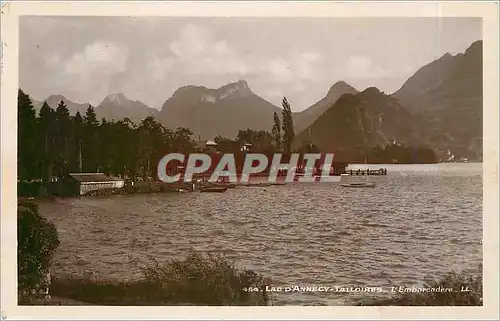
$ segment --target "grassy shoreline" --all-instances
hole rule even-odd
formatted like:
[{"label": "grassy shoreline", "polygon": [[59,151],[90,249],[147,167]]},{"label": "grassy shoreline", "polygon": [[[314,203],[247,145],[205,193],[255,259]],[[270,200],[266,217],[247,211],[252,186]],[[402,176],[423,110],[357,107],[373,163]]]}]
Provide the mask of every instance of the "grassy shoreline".
[{"label": "grassy shoreline", "polygon": [[[228,306],[232,305],[249,306],[263,306],[271,304],[271,297],[263,289],[272,282],[267,278],[250,270],[237,269],[234,264],[223,256],[210,254],[206,255],[190,252],[184,260],[172,260],[163,264],[158,263],[142,269],[143,277],[137,280],[123,281],[118,281],[75,275],[52,277],[49,288],[49,294],[57,299],[59,303],[71,302],[81,305],[110,305],[117,306],[136,305],[146,306],[183,305]],[[34,300],[30,300],[20,303],[28,305],[50,305],[55,301],[51,298],[47,299],[39,298]],[[246,291],[249,287],[261,289],[263,291],[252,292]]]},{"label": "grassy shoreline", "polygon": [[[271,280],[248,270],[238,270],[222,256],[206,256],[191,253],[185,260],[173,260],[163,265],[157,264],[143,270],[144,278],[131,281],[118,281],[71,275],[52,278],[50,289],[51,298],[45,299],[38,299],[23,303],[29,305],[87,305],[110,306],[179,306],[183,305],[202,306],[266,306],[273,305],[273,297],[265,291],[249,292],[245,290],[249,287],[263,289],[267,286],[271,286]],[[462,273],[450,272],[438,280],[430,280],[422,287],[435,288],[454,288],[455,292],[413,292],[395,293],[391,297],[377,298],[363,298],[355,303],[346,301],[345,306],[482,306],[483,289],[482,276],[482,267],[472,273]],[[466,287],[469,291],[459,291]]]}]

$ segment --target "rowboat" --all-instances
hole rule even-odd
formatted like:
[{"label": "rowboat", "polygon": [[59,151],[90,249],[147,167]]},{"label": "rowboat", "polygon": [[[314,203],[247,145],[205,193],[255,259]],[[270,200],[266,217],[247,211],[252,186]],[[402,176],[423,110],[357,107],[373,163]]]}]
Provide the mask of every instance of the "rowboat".
[{"label": "rowboat", "polygon": [[214,192],[219,193],[226,192],[228,188],[226,187],[205,187],[201,189],[200,192]]},{"label": "rowboat", "polygon": [[211,186],[214,187],[219,187],[232,188],[236,188],[236,184],[232,183],[211,183]]},{"label": "rowboat", "polygon": [[367,182],[360,182],[358,183],[342,183],[341,186],[343,187],[360,188],[373,188],[375,187],[375,183]]},{"label": "rowboat", "polygon": [[258,183],[248,183],[243,186],[252,187],[267,187],[272,185],[271,183],[267,183],[262,182]]}]

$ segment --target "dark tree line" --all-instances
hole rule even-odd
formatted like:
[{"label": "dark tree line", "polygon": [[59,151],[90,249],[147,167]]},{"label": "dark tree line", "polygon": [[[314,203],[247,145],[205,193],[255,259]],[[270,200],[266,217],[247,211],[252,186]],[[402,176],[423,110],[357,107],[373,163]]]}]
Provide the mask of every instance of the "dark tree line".
[{"label": "dark tree line", "polygon": [[432,149],[423,146],[415,147],[411,147],[400,145],[391,144],[384,146],[377,146],[371,149],[367,154],[367,161],[370,163],[389,164],[393,163],[410,164],[421,164],[436,163],[437,159],[436,155]]},{"label": "dark tree line", "polygon": [[252,152],[283,152],[286,154],[292,152],[292,146],[294,135],[292,112],[286,97],[284,97],[282,101],[283,108],[282,115],[282,121],[275,111],[273,115],[273,127],[271,133],[263,130],[255,130],[251,129],[239,130],[239,131],[235,139],[219,136],[215,137],[214,141],[218,144],[219,150],[225,152],[238,152],[243,144],[252,144]]},{"label": "dark tree line", "polygon": [[39,180],[48,181],[54,177],[63,177],[70,172],[102,172],[109,175],[135,178],[141,176],[145,178],[156,176],[156,163],[168,152],[190,152],[194,150],[194,143],[191,131],[182,127],[174,130],[165,128],[152,117],[147,117],[137,125],[127,118],[120,121],[108,121],[104,118],[99,121],[93,107],[90,105],[83,116],[78,111],[75,116],[70,116],[68,109],[62,100],[54,111],[46,102],[37,115],[29,96],[19,89],[18,98],[18,180]]},{"label": "dark tree line", "polygon": [[233,153],[239,152],[244,144],[252,144],[251,150],[254,152],[274,152],[277,150],[275,142],[272,134],[266,131],[262,130],[254,130],[249,128],[244,130],[239,130],[237,135],[235,139],[220,136],[216,136],[214,140],[218,145],[218,150],[222,152]]},{"label": "dark tree line", "polygon": [[[18,97],[18,179],[22,181],[36,180],[48,182],[53,178],[61,178],[72,172],[100,172],[110,175],[135,179],[139,177],[147,178],[156,176],[156,166],[161,158],[168,152],[194,152],[196,148],[191,130],[185,128],[169,129],[164,127],[152,117],[147,117],[137,125],[127,118],[120,121],[99,120],[93,107],[89,106],[83,115],[77,112],[75,116],[71,116],[65,102],[61,101],[55,110],[45,102],[37,114],[30,97],[19,89]],[[275,113],[272,133],[263,130],[243,129],[239,131],[235,139],[218,136],[214,139],[220,152],[239,152],[244,144],[251,144],[253,152],[278,152],[291,153],[294,136],[292,113],[287,99],[283,98],[283,106],[282,119]]]}]

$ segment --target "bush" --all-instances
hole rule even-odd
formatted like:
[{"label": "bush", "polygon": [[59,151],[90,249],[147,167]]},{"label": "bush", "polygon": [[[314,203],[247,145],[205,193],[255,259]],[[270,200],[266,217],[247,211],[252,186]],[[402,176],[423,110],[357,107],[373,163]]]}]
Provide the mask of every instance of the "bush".
[{"label": "bush", "polygon": [[[465,273],[459,274],[455,272],[450,272],[442,278],[438,280],[431,279],[422,287],[427,288],[450,288],[455,291],[450,292],[428,292],[412,293],[410,292],[398,293],[391,298],[387,299],[373,301],[368,304],[361,304],[359,305],[382,306],[482,306],[483,289],[482,274],[482,266],[480,266],[478,271],[472,275],[466,275]],[[461,291],[462,288],[468,288],[469,291]]]},{"label": "bush", "polygon": [[74,277],[53,279],[51,283],[51,294],[93,304],[100,305],[269,305],[270,298],[265,291],[249,292],[245,290],[249,287],[256,287],[263,290],[267,284],[263,277],[251,271],[239,271],[227,260],[223,256],[203,255],[191,253],[183,260],[173,260],[163,265],[156,263],[150,267],[144,268],[144,276],[141,280],[121,282],[106,280],[98,280],[87,277]]},{"label": "bush", "polygon": [[59,246],[59,241],[57,231],[54,225],[38,214],[38,204],[30,201],[19,201],[18,206],[17,236],[18,244],[18,298],[20,302],[28,301],[33,298],[39,297],[45,294],[49,280],[47,276],[50,270],[51,261],[55,250]]},{"label": "bush", "polygon": [[[268,282],[260,275],[248,270],[238,271],[233,264],[224,257],[210,254],[206,257],[196,253],[190,253],[185,260],[173,260],[164,266],[157,264],[152,267],[144,269],[145,279],[159,285],[164,293],[168,293],[172,300],[179,302],[190,302],[199,304],[214,305],[268,305],[269,297],[264,289]],[[246,290],[250,288],[257,288],[263,291],[251,292]]]}]

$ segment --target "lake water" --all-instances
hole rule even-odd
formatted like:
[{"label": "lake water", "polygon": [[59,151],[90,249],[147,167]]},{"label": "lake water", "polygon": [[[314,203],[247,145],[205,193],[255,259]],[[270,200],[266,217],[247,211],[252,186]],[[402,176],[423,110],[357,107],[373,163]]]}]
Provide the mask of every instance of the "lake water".
[{"label": "lake water", "polygon": [[[172,258],[183,258],[189,249],[224,253],[241,267],[250,268],[271,277],[275,286],[379,286],[383,287],[420,285],[427,276],[438,276],[451,270],[475,269],[482,260],[482,164],[463,164],[415,165],[371,165],[370,168],[387,167],[388,176],[369,176],[370,181],[378,183],[374,189],[355,189],[343,188],[337,183],[299,183],[261,188],[245,187],[230,189],[224,193],[150,194],[106,197],[61,199],[40,204],[41,213],[55,223],[59,232],[61,244],[56,254],[53,273],[92,272],[104,278],[134,278],[141,275],[139,267],[153,260],[162,261]],[[274,295],[274,305],[336,305],[351,304],[364,295],[329,292],[291,292]],[[367,168],[364,164],[352,168]],[[348,177],[353,180],[365,178]]]}]

